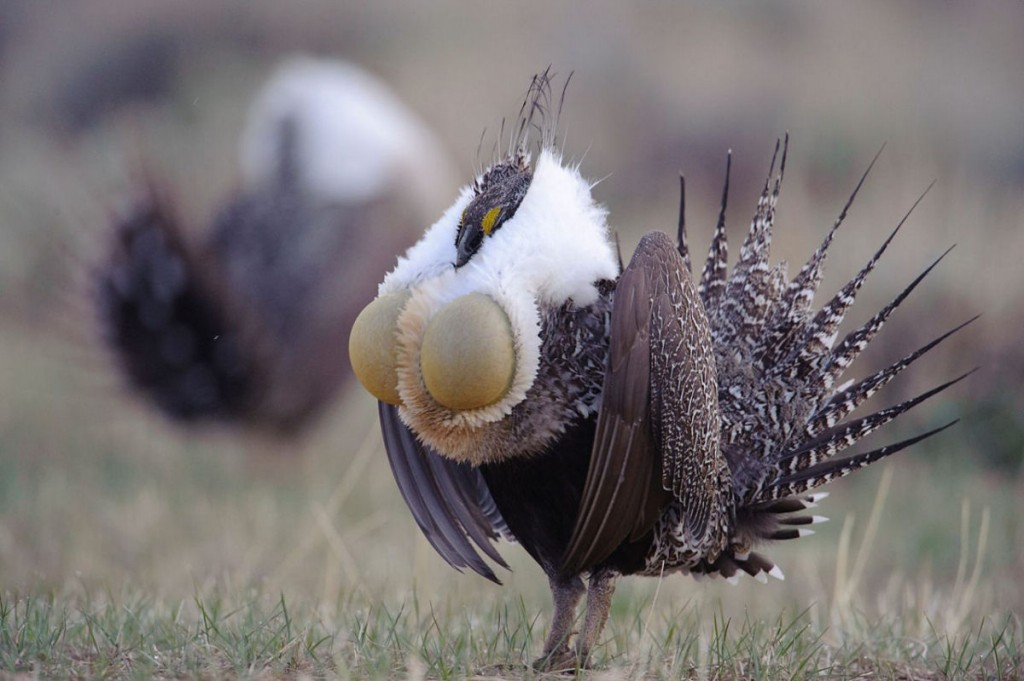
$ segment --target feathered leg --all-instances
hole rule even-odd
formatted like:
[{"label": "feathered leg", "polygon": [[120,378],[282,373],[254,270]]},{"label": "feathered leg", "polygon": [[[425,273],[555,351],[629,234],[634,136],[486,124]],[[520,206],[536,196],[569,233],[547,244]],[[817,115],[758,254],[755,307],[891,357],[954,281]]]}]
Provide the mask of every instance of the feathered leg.
[{"label": "feathered leg", "polygon": [[569,640],[571,636],[577,607],[585,591],[583,583],[577,576],[567,579],[550,578],[549,581],[553,596],[554,606],[554,614],[551,628],[545,642],[542,656],[533,663],[534,669],[550,671],[576,667],[576,656],[569,648]]},{"label": "feathered leg", "polygon": [[598,572],[590,576],[586,612],[583,627],[577,642],[577,656],[581,667],[586,666],[590,653],[604,628],[608,618],[613,594],[615,589],[616,575],[605,572]]}]

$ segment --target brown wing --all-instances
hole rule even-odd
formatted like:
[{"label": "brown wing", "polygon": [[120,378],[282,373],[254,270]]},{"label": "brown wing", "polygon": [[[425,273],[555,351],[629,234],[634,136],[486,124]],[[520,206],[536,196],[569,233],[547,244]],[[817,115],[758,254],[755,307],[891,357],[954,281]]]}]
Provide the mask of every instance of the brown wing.
[{"label": "brown wing", "polygon": [[468,567],[487,579],[501,583],[471,543],[469,538],[489,557],[503,567],[509,568],[490,542],[502,536],[511,539],[512,535],[499,512],[479,470],[444,458],[420,442],[400,419],[396,406],[379,402],[379,415],[387,456],[400,491],[420,528],[430,543],[447,562],[457,569]]},{"label": "brown wing", "polygon": [[705,460],[720,461],[717,443],[719,429],[715,369],[708,323],[681,256],[667,236],[656,232],[645,235],[618,282],[612,316],[609,358],[591,461],[575,528],[561,568],[564,574],[578,574],[594,567],[627,541],[637,540],[650,530],[671,498],[683,501],[687,531],[703,535],[715,496],[720,493],[718,477],[704,470]]}]

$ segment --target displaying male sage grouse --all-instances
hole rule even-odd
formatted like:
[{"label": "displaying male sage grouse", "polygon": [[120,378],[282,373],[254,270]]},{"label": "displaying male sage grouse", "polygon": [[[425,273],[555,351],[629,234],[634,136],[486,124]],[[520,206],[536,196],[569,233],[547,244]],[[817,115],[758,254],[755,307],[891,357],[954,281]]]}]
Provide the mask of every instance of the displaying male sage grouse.
[{"label": "displaying male sage grouse", "polygon": [[219,211],[206,233],[184,228],[167,198],[153,191],[116,225],[112,251],[96,272],[98,314],[113,357],[137,392],[180,423],[219,422],[291,436],[311,423],[350,376],[347,364],[336,356],[361,308],[372,299],[379,272],[393,262],[394,252],[413,243],[422,224],[440,205],[433,198],[449,190],[446,155],[427,127],[380,81],[353,65],[331,60],[292,58],[278,69],[252,105],[241,146],[242,187]]},{"label": "displaying male sage grouse", "polygon": [[[527,134],[550,100],[549,85],[543,77],[533,84],[512,149],[471,184],[388,275],[353,327],[349,350],[358,378],[381,401],[379,411],[386,449],[399,489],[428,540],[449,563],[498,581],[477,550],[505,566],[490,542],[500,536],[520,542],[550,578],[555,614],[538,666],[557,669],[585,662],[606,622],[615,580],[624,575],[658,576],[673,572],[733,578],[743,571],[762,581],[783,574],[759,549],[771,541],[796,538],[821,517],[798,514],[825,496],[808,492],[941,431],[951,424],[872,451],[838,458],[840,451],[960,379],[955,379],[908,401],[861,418],[847,419],[854,409],[951,332],[859,382],[840,384],[841,376],[934,263],[879,313],[836,343],[838,325],[895,232],[861,271],[818,311],[811,308],[828,248],[848,206],[794,279],[768,261],[775,206],[786,161],[785,144],[776,176],[775,159],[738,260],[729,274],[724,223],[728,170],[720,217],[699,283],[693,282],[681,215],[678,245],[660,232],[646,234],[623,271],[602,210],[576,167],[564,164],[547,133],[534,161],[527,152]],[[575,644],[571,646],[576,607],[585,592],[588,606]]]}]

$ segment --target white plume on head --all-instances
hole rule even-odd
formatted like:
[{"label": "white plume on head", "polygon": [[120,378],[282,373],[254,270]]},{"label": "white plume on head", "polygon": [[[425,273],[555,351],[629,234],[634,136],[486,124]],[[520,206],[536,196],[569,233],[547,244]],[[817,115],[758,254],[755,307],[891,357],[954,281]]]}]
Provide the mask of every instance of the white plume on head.
[{"label": "white plume on head", "polygon": [[473,292],[491,293],[503,289],[523,290],[540,303],[557,306],[571,298],[577,305],[589,305],[597,299],[596,281],[615,278],[618,274],[618,259],[608,232],[605,209],[593,200],[589,184],[574,167],[563,166],[554,151],[545,148],[539,156],[530,186],[515,215],[483,243],[479,250],[464,267],[455,271],[456,249],[455,244],[460,216],[474,196],[471,187],[464,188],[456,201],[407,253],[380,286],[380,294],[411,287],[449,270],[451,279],[442,287],[448,300]]},{"label": "white plume on head", "polygon": [[240,159],[245,183],[258,186],[275,180],[280,164],[282,126],[287,122],[294,124],[301,184],[311,195],[326,201],[357,202],[371,200],[400,181],[404,191],[420,194],[425,201],[442,190],[448,192],[446,156],[427,126],[380,80],[352,64],[336,60],[294,56],[277,69],[252,105],[242,137]]}]

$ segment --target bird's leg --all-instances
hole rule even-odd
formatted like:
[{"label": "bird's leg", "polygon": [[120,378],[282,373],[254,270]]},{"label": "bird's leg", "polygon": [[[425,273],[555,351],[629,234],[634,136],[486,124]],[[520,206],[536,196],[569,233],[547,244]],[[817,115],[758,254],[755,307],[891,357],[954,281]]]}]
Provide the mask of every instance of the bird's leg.
[{"label": "bird's leg", "polygon": [[595,645],[607,622],[617,577],[614,573],[606,572],[598,572],[590,575],[585,617],[582,630],[577,641],[577,654],[580,667],[585,667],[591,651]]},{"label": "bird's leg", "polygon": [[549,581],[553,596],[554,612],[552,624],[543,649],[543,655],[533,663],[535,669],[550,671],[575,667],[576,659],[569,646],[569,640],[571,636],[576,614],[576,609],[585,590],[582,580],[577,577],[562,579],[551,577]]}]

